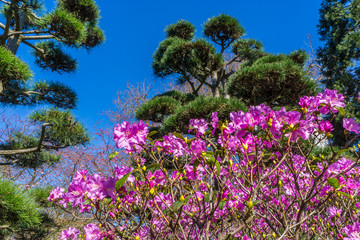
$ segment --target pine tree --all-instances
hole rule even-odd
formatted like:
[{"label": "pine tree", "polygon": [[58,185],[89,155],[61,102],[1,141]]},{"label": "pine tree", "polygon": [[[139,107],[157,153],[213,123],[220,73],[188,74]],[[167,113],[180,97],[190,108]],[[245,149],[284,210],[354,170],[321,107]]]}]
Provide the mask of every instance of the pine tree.
[{"label": "pine tree", "polygon": [[[230,111],[246,110],[248,105],[257,105],[263,103],[273,107],[297,104],[296,99],[305,95],[313,95],[316,91],[316,83],[307,77],[304,68],[307,57],[306,53],[301,50],[286,54],[273,55],[264,51],[262,43],[254,39],[244,39],[245,30],[236,19],[224,14],[210,18],[203,24],[203,33],[207,39],[195,38],[195,28],[189,21],[181,20],[165,28],[166,39],[162,41],[153,56],[153,68],[155,76],[165,79],[169,76],[175,76],[179,85],[187,84],[191,88],[191,92],[187,94],[172,91],[156,96],[141,106],[136,113],[137,119],[148,120],[160,125],[157,129],[163,133],[171,131],[179,131],[187,133],[186,127],[189,122],[190,118],[204,118],[208,121],[212,112],[219,112],[220,119],[228,117]],[[211,96],[201,96],[200,91],[205,88],[210,89]]]},{"label": "pine tree", "polygon": [[[0,24],[0,52],[0,104],[14,106],[36,106],[41,104],[52,105],[51,109],[34,112],[28,117],[42,128],[35,134],[29,135],[22,132],[14,132],[10,138],[0,144],[0,166],[10,166],[20,169],[27,169],[34,170],[46,164],[56,164],[61,160],[56,153],[57,150],[81,144],[86,144],[90,139],[86,129],[71,114],[68,110],[76,107],[77,97],[75,92],[63,83],[54,81],[35,81],[29,66],[16,56],[20,44],[29,46],[39,68],[61,74],[73,72],[77,67],[77,61],[63,49],[72,48],[90,50],[104,42],[104,34],[97,23],[100,17],[98,7],[94,0],[58,0],[55,9],[45,13],[43,0],[0,0],[0,7],[4,22]],[[50,218],[39,215],[40,211],[36,210],[37,214],[33,214],[37,206],[26,206],[27,199],[31,198],[22,190],[5,179],[0,179],[0,184],[10,189],[11,194],[4,196],[4,192],[0,192],[0,240],[6,235],[23,234],[21,239],[39,239],[39,224]],[[23,205],[16,208],[15,202],[19,202]],[[26,216],[27,212],[22,208],[28,208],[30,215]]]},{"label": "pine tree", "polygon": [[[360,117],[360,113],[357,100],[360,89],[360,67],[358,63],[360,56],[360,34],[359,30],[360,24],[360,0],[323,0],[320,11],[320,21],[318,27],[318,31],[320,36],[320,40],[324,42],[324,45],[318,49],[317,53],[324,77],[322,84],[325,88],[334,89],[346,96],[346,118]],[[345,136],[343,131],[334,132],[334,139],[333,144],[341,146],[345,141]],[[335,120],[335,129],[342,129],[342,117]]]}]

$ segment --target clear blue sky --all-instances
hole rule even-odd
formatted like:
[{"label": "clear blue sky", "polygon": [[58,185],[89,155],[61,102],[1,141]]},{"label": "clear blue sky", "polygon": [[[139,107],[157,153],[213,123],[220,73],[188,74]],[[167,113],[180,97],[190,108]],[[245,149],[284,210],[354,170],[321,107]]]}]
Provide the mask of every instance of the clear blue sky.
[{"label": "clear blue sky", "polygon": [[[265,51],[273,53],[288,53],[294,50],[306,47],[308,33],[312,35],[314,45],[319,46],[316,24],[318,24],[320,0],[304,0],[300,1],[278,0],[230,0],[226,1],[202,0],[183,1],[161,0],[116,1],[98,0],[102,18],[100,24],[106,35],[106,40],[105,44],[93,50],[88,55],[86,51],[69,50],[79,60],[79,68],[75,73],[60,75],[46,71],[42,71],[33,64],[34,60],[28,53],[29,49],[23,45],[17,54],[30,65],[35,74],[35,78],[39,79],[60,80],[64,83],[69,85],[78,93],[79,101],[78,107],[74,111],[75,116],[86,125],[90,131],[97,120],[103,119],[100,113],[112,106],[112,100],[116,97],[116,92],[125,88],[127,81],[134,82],[146,79],[155,80],[151,70],[152,54],[164,37],[164,27],[181,19],[185,19],[193,23],[197,27],[196,37],[203,37],[201,29],[202,24],[210,17],[223,13],[236,17],[246,30],[246,37],[258,39],[264,43]],[[23,113],[27,111],[20,109]],[[52,1],[47,1],[50,5]]]}]

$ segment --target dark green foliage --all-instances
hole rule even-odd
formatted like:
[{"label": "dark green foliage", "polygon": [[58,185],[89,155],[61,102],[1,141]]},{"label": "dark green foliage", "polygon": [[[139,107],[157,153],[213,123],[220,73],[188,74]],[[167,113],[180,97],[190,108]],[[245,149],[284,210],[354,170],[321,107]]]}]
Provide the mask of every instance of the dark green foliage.
[{"label": "dark green foliage", "polygon": [[254,39],[240,39],[235,41],[232,45],[232,51],[235,55],[239,56],[239,59],[243,61],[247,61],[251,64],[258,59],[267,54],[263,52],[263,45],[261,42]]},{"label": "dark green foliage", "polygon": [[166,64],[162,59],[168,47],[172,45],[172,44],[177,45],[181,45],[181,44],[186,42],[185,40],[178,38],[168,38],[161,42],[159,46],[156,50],[153,55],[153,60],[152,67],[154,71],[154,74],[158,76],[159,77],[164,77],[173,73],[175,72],[168,66]]},{"label": "dark green foliage", "polygon": [[215,17],[210,18],[205,22],[204,27],[204,35],[211,39],[214,42],[222,46],[227,47],[234,41],[240,37],[244,35],[245,31],[236,18],[230,16],[225,14],[220,15]]},{"label": "dark green foliage", "polygon": [[82,124],[81,124],[73,117],[69,111],[60,111],[56,109],[37,111],[33,113],[28,117],[35,122],[45,123],[49,123],[53,125],[47,129],[44,139],[44,141],[49,148],[54,148],[54,149],[77,145],[80,144],[86,144],[90,139],[87,134],[87,132]]},{"label": "dark green foliage", "polygon": [[42,217],[39,209],[32,198],[18,186],[7,180],[0,179],[0,222],[2,227],[0,229],[0,238],[17,231],[21,231],[38,225],[41,223]]},{"label": "dark green foliage", "polygon": [[101,44],[103,44],[105,41],[105,37],[104,33],[100,28],[100,27],[96,25],[90,24],[87,28],[87,33],[86,37],[82,43],[81,46],[87,49],[88,50],[98,46]]},{"label": "dark green foliage", "polygon": [[[170,43],[162,55],[160,61],[158,61],[158,56],[161,56],[160,52],[157,55],[155,52],[154,62],[155,72],[160,76],[165,76],[174,73],[180,74],[185,73],[186,77],[190,78],[193,77],[198,79],[202,79],[205,81],[207,77],[209,77],[213,71],[215,71],[221,67],[223,63],[223,60],[221,54],[217,54],[214,46],[202,39],[199,39],[193,42],[188,42],[183,40],[177,39],[172,40],[164,40],[167,41],[164,45]],[[161,51],[164,48],[162,47],[157,50]],[[161,71],[157,70],[161,68]]]},{"label": "dark green foliage", "polygon": [[51,82],[41,81],[34,84],[34,90],[42,94],[38,95],[34,95],[33,97],[34,99],[34,103],[48,103],[60,108],[66,108],[71,109],[75,107],[76,105],[77,100],[77,96],[74,90],[59,82]]},{"label": "dark green foliage", "polygon": [[167,26],[165,30],[166,36],[166,38],[177,37],[188,41],[192,40],[193,37],[195,32],[195,28],[194,25],[189,22],[185,20],[179,20],[177,23]]},{"label": "dark green foliage", "polygon": [[227,87],[227,91],[231,96],[235,96],[241,99],[250,105],[256,105],[264,103],[270,106],[275,106],[296,105],[299,98],[305,95],[315,95],[317,86],[315,82],[307,78],[302,66],[294,62],[289,56],[281,55],[276,56],[272,55],[268,55],[256,61],[253,65],[244,67],[230,78]]},{"label": "dark green foliage", "polygon": [[168,96],[159,96],[161,97],[156,97],[145,103],[138,108],[136,112],[136,117],[143,120],[149,120],[155,122],[161,122],[165,117],[170,115],[174,113],[176,109],[180,106],[181,103],[173,98]]},{"label": "dark green foliage", "polygon": [[36,58],[35,62],[40,68],[44,69],[48,69],[54,72],[55,71],[61,74],[64,72],[68,73],[73,71],[77,68],[77,64],[76,60],[69,55],[63,52],[60,45],[55,43],[52,41],[48,41],[44,42],[41,42],[36,45],[36,47],[40,48],[44,51],[42,53],[34,50],[33,53]]},{"label": "dark green foliage", "polygon": [[197,97],[192,94],[189,93],[187,94],[184,93],[179,91],[174,91],[168,91],[164,93],[157,95],[154,97],[167,96],[174,98],[176,100],[181,102],[182,104],[187,103],[194,100]]},{"label": "dark green foliage", "polygon": [[220,120],[224,120],[228,118],[231,112],[236,111],[246,111],[247,109],[243,102],[235,98],[227,99],[223,97],[218,97],[218,98],[207,96],[209,97],[200,96],[193,101],[177,109],[176,112],[163,121],[164,131],[171,132],[175,131],[184,133],[188,133],[188,127],[190,119],[195,118],[203,118],[210,122],[212,112],[218,112],[218,116]]},{"label": "dark green foliage", "polygon": [[59,0],[59,5],[65,9],[70,12],[83,22],[88,21],[92,22],[97,20],[100,16],[99,15],[99,10],[94,0]]},{"label": "dark green foliage", "polygon": [[26,64],[8,50],[1,46],[0,47],[0,80],[5,81],[13,81],[11,80],[24,81],[28,80],[32,77],[32,73],[29,68],[27,64]]},{"label": "dark green foliage", "polygon": [[[324,42],[324,45],[318,49],[317,53],[322,69],[322,74],[324,78],[321,83],[326,88],[337,90],[345,96],[347,117],[360,117],[360,109],[357,100],[357,96],[360,89],[360,67],[358,63],[360,56],[360,10],[359,8],[360,0],[324,0],[321,5],[320,14],[320,19],[318,27],[318,31],[320,36],[320,40]],[[342,131],[336,131],[334,134],[334,144],[343,145],[346,141]],[[338,118],[334,123],[336,128],[334,129],[342,129],[342,118]]]},{"label": "dark green foliage", "polygon": [[55,233],[53,232],[59,231],[61,226],[58,225],[49,215],[45,213],[41,213],[42,219],[42,220],[41,224],[36,226],[24,229],[15,233],[14,235],[15,239],[20,240],[32,240],[49,239],[49,235],[50,236]]},{"label": "dark green foliage", "polygon": [[53,203],[51,202],[49,202],[48,198],[50,195],[50,191],[54,189],[53,188],[52,186],[47,186],[49,187],[36,187],[32,188],[29,190],[28,191],[29,196],[31,196],[38,205],[42,207],[53,207]]},{"label": "dark green foliage", "polygon": [[[55,153],[44,151],[40,152],[34,152],[28,153],[18,154],[3,156],[3,164],[13,165],[14,167],[21,168],[36,169],[46,164],[50,166],[60,162],[60,156]],[[12,138],[8,141],[0,144],[0,150],[7,150],[24,149],[37,147],[39,143],[39,137],[28,136],[18,132],[13,134]]]},{"label": "dark green foliage", "polygon": [[76,46],[80,44],[85,39],[86,35],[86,30],[84,25],[82,22],[69,12],[63,9],[58,8],[47,16],[46,19],[47,27],[51,33],[57,37],[63,43],[70,46]]},{"label": "dark green foliage", "polygon": [[[26,105],[28,106],[42,104],[51,104],[57,107],[62,108],[67,108],[71,109],[75,107],[77,100],[77,96],[75,92],[70,88],[63,84],[59,82],[48,82],[44,81],[36,82],[31,88],[21,81],[9,81],[6,86],[8,88],[16,89],[21,92],[14,92],[6,89],[3,95],[0,94],[0,103],[4,105]],[[27,95],[28,92],[34,93]]]},{"label": "dark green foliage", "polygon": [[[182,20],[166,28],[167,38],[161,42],[153,55],[152,67],[156,76],[163,78],[171,75],[175,77],[178,85],[187,85],[191,90],[191,94],[187,95],[176,92],[169,92],[156,96],[139,108],[136,115],[139,119],[148,120],[157,123],[157,130],[162,134],[172,131],[180,131],[188,134],[187,128],[190,118],[202,118],[209,119],[211,112],[218,112],[225,120],[233,110],[244,109],[244,102],[248,105],[256,105],[264,102],[273,107],[296,105],[299,97],[316,93],[316,84],[307,77],[304,71],[305,63],[307,56],[303,50],[295,51],[288,55],[283,54],[275,55],[264,52],[262,43],[254,39],[240,39],[246,31],[234,17],[223,14],[208,19],[203,26],[204,35],[213,41],[210,43],[201,38],[197,39],[193,38],[194,27],[188,22]],[[210,90],[213,97],[205,97],[201,95]],[[219,53],[213,43],[220,45]],[[231,53],[229,48],[231,44]]]}]

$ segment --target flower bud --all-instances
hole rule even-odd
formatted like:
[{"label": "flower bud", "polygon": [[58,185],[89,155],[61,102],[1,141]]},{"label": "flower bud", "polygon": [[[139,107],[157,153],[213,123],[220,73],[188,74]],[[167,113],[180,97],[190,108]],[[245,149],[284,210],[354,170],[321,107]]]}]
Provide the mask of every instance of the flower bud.
[{"label": "flower bud", "polygon": [[142,169],[144,171],[146,171],[146,166],[143,166]]},{"label": "flower bud", "polygon": [[270,129],[272,127],[273,123],[273,119],[271,118],[267,121],[267,125]]},{"label": "flower bud", "polygon": [[153,188],[151,188],[149,192],[152,196],[155,192],[155,189]]},{"label": "flower bud", "polygon": [[182,195],[179,200],[182,202],[186,200],[185,199],[183,195]]},{"label": "flower bud", "polygon": [[251,209],[252,209],[254,205],[253,204],[252,200],[249,200],[248,204],[247,202],[247,206]]}]

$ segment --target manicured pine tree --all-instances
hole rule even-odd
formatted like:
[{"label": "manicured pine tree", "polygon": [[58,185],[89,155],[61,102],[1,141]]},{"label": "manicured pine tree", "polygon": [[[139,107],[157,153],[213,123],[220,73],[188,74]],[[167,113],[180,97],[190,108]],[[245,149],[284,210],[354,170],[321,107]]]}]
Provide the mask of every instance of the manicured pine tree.
[{"label": "manicured pine tree", "polygon": [[[298,104],[295,99],[305,95],[313,95],[316,91],[316,83],[307,77],[304,68],[307,56],[303,50],[295,51],[287,55],[283,54],[275,55],[265,52],[262,44],[259,40],[242,38],[246,31],[235,18],[221,13],[221,15],[210,18],[203,24],[203,33],[207,39],[201,38],[195,38],[195,28],[189,21],[181,20],[165,29],[166,39],[162,41],[153,56],[153,68],[155,75],[163,79],[169,76],[175,76],[179,85],[187,84],[191,89],[191,93],[187,94],[172,91],[156,96],[141,106],[136,113],[138,119],[151,121],[161,126],[156,128],[163,134],[172,131],[187,133],[187,128],[190,118],[204,118],[208,121],[212,112],[217,112],[221,120],[228,117],[230,112],[241,110],[246,111],[248,105],[257,105],[263,103],[273,107]],[[212,95],[206,96],[199,94],[203,88],[210,88]]]},{"label": "manicured pine tree", "polygon": [[[20,45],[25,45],[29,46],[35,59],[35,63],[42,69],[60,73],[70,73],[77,69],[77,61],[64,51],[64,47],[89,50],[104,42],[104,34],[97,23],[100,17],[98,7],[94,0],[58,0],[54,10],[45,13],[43,0],[0,0],[2,18],[4,22],[0,23],[0,72],[0,104],[7,105],[35,106],[40,104],[53,105],[54,109],[38,111],[30,115],[30,119],[42,126],[36,135],[27,135],[21,132],[14,132],[13,136],[0,145],[0,166],[11,166],[16,168],[34,170],[46,164],[54,164],[60,161],[59,156],[53,151],[80,144],[85,144],[89,141],[89,137],[83,125],[74,118],[68,110],[76,106],[77,97],[75,92],[63,83],[55,81],[33,81],[33,75],[28,65],[15,56]],[[39,239],[39,224],[47,220],[39,215],[39,206],[26,204],[31,196],[7,180],[0,178],[0,185],[7,189],[7,194],[0,192],[0,239],[18,234],[22,239]],[[28,208],[25,212],[24,207]]]},{"label": "manicured pine tree", "polygon": [[[360,90],[360,66],[358,63],[360,56],[360,34],[359,30],[360,24],[360,0],[324,0],[321,5],[320,14],[320,19],[318,29],[320,40],[325,44],[317,50],[317,55],[322,68],[322,72],[324,79],[321,84],[324,88],[335,89],[345,96],[346,106],[346,118],[360,117],[360,111],[358,103],[358,93]],[[346,142],[344,132],[341,131],[334,132],[333,144],[341,146]],[[342,129],[342,117],[338,117],[334,123],[336,129]]]}]

